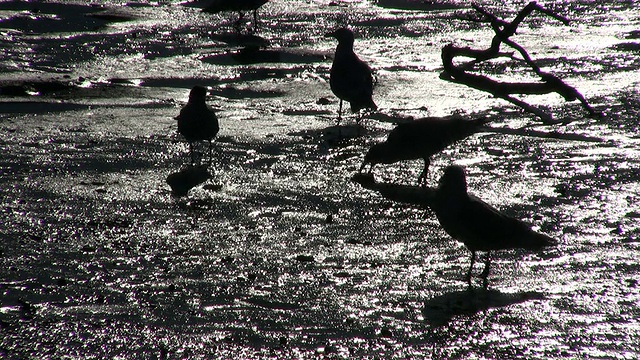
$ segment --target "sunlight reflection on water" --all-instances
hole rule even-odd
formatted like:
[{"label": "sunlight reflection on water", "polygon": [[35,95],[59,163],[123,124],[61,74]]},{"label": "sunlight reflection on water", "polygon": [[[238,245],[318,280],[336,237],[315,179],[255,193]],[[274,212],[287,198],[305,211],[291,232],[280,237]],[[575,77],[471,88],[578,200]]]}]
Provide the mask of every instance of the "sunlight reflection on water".
[{"label": "sunlight reflection on water", "polygon": [[[588,120],[580,107],[555,95],[523,97],[574,122],[548,126],[490,96],[440,79],[442,46],[450,42],[475,48],[487,47],[494,33],[483,27],[454,19],[450,11],[399,10],[375,1],[271,1],[260,10],[260,28],[255,33],[270,43],[265,63],[241,57],[242,40],[231,32],[236,14],[202,14],[199,9],[166,2],[100,1],[115,14],[137,17],[131,21],[106,23],[87,14],[96,9],[79,1],[74,8],[48,3],[2,2],[0,15],[5,51],[0,58],[0,82],[2,93],[2,209],[0,290],[0,357],[129,357],[148,356],[263,358],[328,356],[338,358],[394,357],[493,358],[638,357],[634,341],[640,329],[633,320],[638,311],[638,161],[637,138],[639,59],[634,35],[640,18],[633,2],[553,2],[576,22],[567,27],[536,14],[515,37],[543,67],[579,89],[606,117]],[[538,255],[507,251],[495,254],[489,290],[467,290],[463,278],[471,256],[465,247],[445,234],[427,208],[396,203],[349,180],[359,167],[367,147],[385,138],[393,125],[369,119],[362,122],[363,131],[350,127],[342,143],[330,131],[338,105],[327,82],[335,42],[323,37],[326,30],[349,24],[356,32],[355,51],[375,69],[377,80],[374,97],[384,115],[420,117],[484,111],[495,118],[491,126],[578,133],[604,138],[603,144],[490,133],[474,135],[433,157],[430,184],[434,186],[445,167],[454,162],[468,169],[470,192],[560,240],[560,246]],[[185,199],[172,196],[165,178],[186,166],[188,147],[176,133],[175,117],[196,82],[211,88],[207,102],[216,109],[221,123],[211,181],[193,189]],[[420,171],[421,160],[376,167],[376,180],[414,186]],[[482,69],[504,79],[532,79],[522,65],[502,59]],[[494,1],[482,4],[510,19],[516,10]]]}]

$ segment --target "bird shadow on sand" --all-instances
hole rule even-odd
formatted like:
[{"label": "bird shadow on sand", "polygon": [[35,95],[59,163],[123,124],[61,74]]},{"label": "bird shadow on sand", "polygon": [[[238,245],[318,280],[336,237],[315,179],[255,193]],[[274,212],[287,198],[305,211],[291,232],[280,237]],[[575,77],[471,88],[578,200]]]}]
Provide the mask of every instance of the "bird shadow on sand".
[{"label": "bird shadow on sand", "polygon": [[84,31],[94,31],[105,27],[114,22],[129,21],[139,18],[129,5],[118,8],[110,8],[98,6],[91,4],[75,4],[41,1],[37,2],[23,1],[2,1],[0,5],[0,10],[9,14],[2,21],[3,28],[21,31],[26,31],[32,34],[42,34],[64,32],[70,33]]},{"label": "bird shadow on sand", "polygon": [[269,40],[257,35],[253,34],[243,34],[235,32],[228,32],[224,33],[218,33],[210,35],[210,39],[224,43],[230,46],[248,47],[257,48],[266,47],[270,45]]},{"label": "bird shadow on sand", "polygon": [[177,197],[186,196],[191,189],[205,182],[212,177],[206,165],[202,165],[200,166],[190,166],[168,175],[166,182],[171,187],[172,195]]},{"label": "bird shadow on sand", "polygon": [[356,139],[363,137],[369,134],[369,131],[363,126],[361,124],[353,123],[354,124],[333,125],[323,128],[311,129],[287,133],[291,136],[299,136],[305,139],[311,139],[319,141],[321,145],[331,148],[351,145],[351,142]]},{"label": "bird shadow on sand", "polygon": [[251,98],[249,99],[266,98],[274,98],[284,96],[285,92],[277,90],[270,89],[264,90],[259,90],[248,88],[242,88],[234,86],[220,86],[214,87],[209,91],[209,94],[222,97],[229,99],[244,99]]},{"label": "bird shadow on sand", "polygon": [[404,10],[438,11],[447,10],[455,10],[463,7],[451,1],[434,1],[412,0],[375,0],[374,4],[380,7],[393,9]]},{"label": "bird shadow on sand", "polygon": [[430,299],[425,302],[422,312],[425,322],[434,326],[442,326],[448,324],[455,316],[472,316],[478,313],[492,309],[499,308],[532,300],[537,300],[544,299],[544,295],[538,292],[530,291],[511,293],[504,293],[497,290],[491,290],[480,288],[469,288],[464,290],[450,292]]},{"label": "bird shadow on sand", "polygon": [[352,139],[367,135],[367,129],[359,124],[355,123],[353,124],[335,125],[331,126],[321,129],[321,133],[323,138],[326,142],[333,142],[337,143],[343,141]]}]

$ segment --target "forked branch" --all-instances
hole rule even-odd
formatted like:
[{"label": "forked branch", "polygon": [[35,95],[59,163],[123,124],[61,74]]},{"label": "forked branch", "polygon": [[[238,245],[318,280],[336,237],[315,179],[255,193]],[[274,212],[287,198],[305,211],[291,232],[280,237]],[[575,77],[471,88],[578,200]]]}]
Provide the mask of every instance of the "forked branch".
[{"label": "forked branch", "polygon": [[[475,18],[466,18],[472,21],[489,23],[496,35],[495,35],[489,48],[482,50],[465,47],[458,47],[451,44],[445,46],[442,50],[442,58],[444,70],[440,77],[445,80],[466,85],[473,88],[490,93],[494,96],[510,102],[537,116],[545,123],[553,123],[553,116],[511,95],[515,94],[526,95],[556,93],[560,95],[567,101],[579,100],[591,118],[597,114],[579,91],[556,76],[542,71],[523,47],[509,38],[515,34],[521,22],[534,11],[540,12],[568,25],[570,21],[564,17],[542,7],[535,2],[531,2],[518,13],[514,20],[510,22],[500,19],[485,9],[476,4],[471,5],[480,16]],[[500,48],[503,43],[519,53],[523,60],[540,78],[541,82],[500,82],[483,75],[473,74],[468,71],[470,67],[481,62],[501,57],[508,56],[514,58],[513,53],[500,52]],[[459,56],[469,57],[473,60],[458,66],[452,61]]]}]

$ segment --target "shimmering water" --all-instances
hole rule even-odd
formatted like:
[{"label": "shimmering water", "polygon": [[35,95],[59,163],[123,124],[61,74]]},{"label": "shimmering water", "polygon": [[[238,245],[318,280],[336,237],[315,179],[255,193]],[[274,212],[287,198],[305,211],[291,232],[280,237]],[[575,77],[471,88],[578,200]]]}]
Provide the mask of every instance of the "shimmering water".
[{"label": "shimmering water", "polygon": [[[573,20],[569,27],[538,13],[525,21],[513,39],[526,48],[537,63],[579,90],[603,117],[589,119],[577,102],[568,103],[556,95],[525,97],[526,102],[543,107],[564,123],[549,125],[488,94],[441,80],[440,50],[448,43],[485,49],[494,34],[487,26],[457,19],[470,9],[465,1],[432,7],[417,1],[340,1],[272,0],[262,8],[255,38],[233,34],[234,14],[211,15],[177,2],[0,2],[0,185],[0,357],[7,358],[413,358],[638,358],[640,299],[638,262],[640,177],[639,127],[640,9],[635,1],[555,1],[542,4]],[[443,232],[429,209],[396,203],[351,181],[367,148],[382,139],[393,126],[387,120],[394,117],[444,116],[454,112],[492,116],[491,126],[598,137],[600,143],[492,133],[477,134],[450,147],[432,161],[432,183],[451,162],[467,168],[470,192],[559,240],[559,247],[534,255],[509,250],[495,255],[489,290],[468,290],[463,278],[470,252]],[[338,143],[333,133],[338,102],[329,89],[328,76],[335,42],[322,36],[328,31],[347,24],[356,32],[355,50],[376,72],[375,100],[381,112],[363,123],[364,130],[342,129],[346,137]],[[165,179],[188,162],[188,147],[176,132],[175,117],[194,84],[208,85],[221,123],[210,180],[180,199],[172,196]],[[422,165],[418,161],[377,167],[377,181],[413,185]],[[485,65],[485,74],[517,81],[536,79],[522,64],[505,60]],[[526,2],[479,2],[504,19],[511,19]],[[241,52],[246,43],[269,43],[259,55]]]}]

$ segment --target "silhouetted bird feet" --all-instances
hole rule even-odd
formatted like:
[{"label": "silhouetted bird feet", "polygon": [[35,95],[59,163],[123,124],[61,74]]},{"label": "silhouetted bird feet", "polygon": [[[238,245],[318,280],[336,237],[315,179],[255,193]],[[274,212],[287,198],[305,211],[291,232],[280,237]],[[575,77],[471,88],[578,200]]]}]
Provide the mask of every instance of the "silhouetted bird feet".
[{"label": "silhouetted bird feet", "polygon": [[428,157],[424,159],[425,163],[425,166],[422,171],[418,178],[418,185],[423,187],[427,187],[428,185],[429,178],[429,174],[428,170],[430,162],[430,160]]},{"label": "silhouetted bird feet", "polygon": [[487,252],[485,260],[485,266],[480,276],[483,280],[483,287],[486,289],[488,286],[488,279],[491,261],[491,253]]},{"label": "silhouetted bird feet", "polygon": [[483,288],[486,290],[488,287],[488,277],[484,277],[483,280]]},{"label": "silhouetted bird feet", "polygon": [[191,167],[196,167],[200,165],[202,158],[200,157],[199,156],[197,152],[191,152],[190,155],[190,163]]},{"label": "silhouetted bird feet", "polygon": [[468,286],[468,288],[472,288],[472,277],[470,273],[467,273],[464,277],[464,282],[466,282]]},{"label": "silhouetted bird feet", "polygon": [[368,118],[375,112],[377,111],[369,109],[365,109],[358,112],[356,120],[356,123],[360,124],[360,122]]},{"label": "silhouetted bird feet", "polygon": [[196,166],[197,162],[197,155],[194,151],[190,151],[190,165],[192,166]]},{"label": "silhouetted bird feet", "polygon": [[428,180],[426,176],[423,175],[425,174],[421,174],[418,179],[418,186],[423,187],[428,187]]},{"label": "silhouetted bird feet", "polygon": [[488,276],[489,274],[488,267],[485,267],[485,268],[481,274],[480,277],[482,280],[483,288],[486,289],[487,289],[488,285]]},{"label": "silhouetted bird feet", "polygon": [[339,126],[342,119],[342,107],[343,101],[341,98],[339,104],[338,116],[336,122],[337,120],[337,125]]},{"label": "silhouetted bird feet", "polygon": [[233,27],[233,28],[240,37],[241,32],[241,28],[243,19],[243,15],[241,13],[241,16],[234,22]]},{"label": "silhouetted bird feet", "polygon": [[473,284],[472,280],[475,278],[479,278],[482,279],[482,283],[483,289],[487,289],[488,287],[488,275],[485,277],[483,272],[482,274],[476,277],[470,274],[466,274],[462,280],[467,284],[468,289],[472,289],[473,288]]},{"label": "silhouetted bird feet", "polygon": [[[358,171],[358,174],[362,174],[367,164],[366,159],[361,165]],[[372,168],[371,166],[368,172],[370,175],[372,172]]]}]

